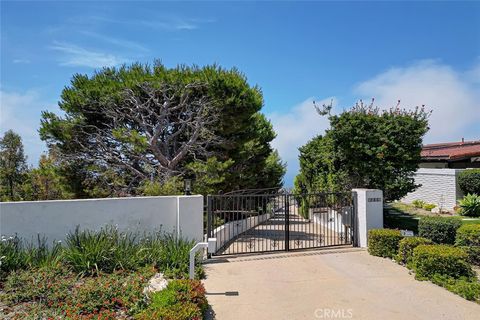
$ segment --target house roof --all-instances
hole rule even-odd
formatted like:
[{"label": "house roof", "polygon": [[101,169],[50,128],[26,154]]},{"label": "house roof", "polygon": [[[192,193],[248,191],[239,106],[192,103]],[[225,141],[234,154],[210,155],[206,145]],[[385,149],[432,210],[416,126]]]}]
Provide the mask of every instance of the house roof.
[{"label": "house roof", "polygon": [[465,141],[423,145],[421,153],[422,160],[459,160],[467,158],[480,156],[480,140],[475,141]]}]

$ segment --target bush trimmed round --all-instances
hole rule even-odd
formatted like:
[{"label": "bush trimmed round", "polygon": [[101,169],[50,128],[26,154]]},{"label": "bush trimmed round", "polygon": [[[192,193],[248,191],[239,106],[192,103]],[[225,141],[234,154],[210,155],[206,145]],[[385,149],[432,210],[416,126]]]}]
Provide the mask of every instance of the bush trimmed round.
[{"label": "bush trimmed round", "polygon": [[457,231],[455,245],[460,246],[480,246],[480,224],[465,224],[460,227]]},{"label": "bush trimmed round", "polygon": [[368,252],[372,255],[382,257],[393,258],[397,254],[400,240],[404,239],[399,230],[387,229],[373,229],[368,231]]},{"label": "bush trimmed round", "polygon": [[461,172],[458,177],[458,183],[460,187],[464,194],[468,194],[468,193],[480,195],[480,169],[469,169]]},{"label": "bush trimmed round", "polygon": [[480,224],[468,224],[466,225],[462,225],[457,231],[455,245],[463,248],[467,252],[469,259],[470,263],[477,265],[480,265]]},{"label": "bush trimmed round", "polygon": [[428,279],[433,279],[435,275],[441,275],[450,277],[457,279],[464,277],[467,278],[471,278],[475,275],[470,264],[468,262],[468,254],[462,249],[457,247],[446,245],[419,245],[414,250],[412,261],[413,268],[416,274],[416,278],[421,280]]},{"label": "bush trimmed round", "polygon": [[434,243],[430,239],[419,237],[404,237],[399,243],[399,248],[398,253],[395,258],[397,262],[406,266],[411,269],[412,267],[412,262],[413,252],[416,247],[420,245],[429,245]]},{"label": "bush trimmed round", "polygon": [[443,217],[425,217],[420,219],[418,226],[419,236],[425,238],[429,239],[438,244],[454,244],[457,230],[461,225],[461,220],[457,218]]}]

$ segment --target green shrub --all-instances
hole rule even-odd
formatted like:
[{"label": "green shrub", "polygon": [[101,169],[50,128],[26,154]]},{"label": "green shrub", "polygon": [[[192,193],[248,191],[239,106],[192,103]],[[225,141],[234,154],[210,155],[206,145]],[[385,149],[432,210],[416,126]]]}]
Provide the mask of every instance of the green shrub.
[{"label": "green shrub", "polygon": [[[38,237],[37,244],[29,243],[25,244],[19,237],[2,238],[0,242],[0,280],[4,279],[9,273],[15,270],[22,270],[30,268],[51,267],[59,268],[65,266],[79,274],[88,275],[97,274],[101,272],[110,273],[121,270],[132,271],[148,266],[154,266],[163,272],[167,277],[176,278],[188,278],[189,264],[189,252],[195,243],[174,235],[157,232],[143,234],[128,232],[121,232],[112,226],[107,226],[99,231],[79,230],[79,228],[67,235],[64,247],[58,241],[49,247],[45,238]],[[204,273],[200,259],[196,259],[196,276],[202,278]]]},{"label": "green shrub", "polygon": [[460,246],[480,246],[480,224],[465,224],[460,227],[457,231],[455,245]]},{"label": "green shrub", "polygon": [[437,206],[434,204],[425,203],[422,207],[424,210],[430,211]]},{"label": "green shrub", "polygon": [[2,236],[0,243],[0,280],[5,278],[10,272],[17,270],[21,270],[29,268],[52,267],[59,267],[61,260],[61,246],[59,242],[55,242],[50,246],[48,246],[46,238],[38,236],[36,244],[32,243],[26,243],[16,236],[8,237]]},{"label": "green shrub", "polygon": [[402,236],[400,230],[384,229],[373,229],[368,231],[368,251],[371,255],[383,257],[393,258],[397,253],[400,240],[404,237]]},{"label": "green shrub", "polygon": [[414,250],[412,261],[413,268],[416,274],[416,278],[421,280],[428,279],[433,279],[435,274],[451,277],[457,279],[462,277],[471,278],[475,275],[470,264],[468,262],[468,257],[466,252],[460,248],[446,245],[419,245]]},{"label": "green shrub", "polygon": [[97,273],[101,271],[110,273],[116,270],[132,270],[141,266],[138,257],[139,249],[136,243],[136,236],[131,233],[122,233],[112,226],[108,226],[98,231],[84,230],[80,231],[78,226],[74,232],[67,235],[66,242],[66,247],[64,251],[64,258],[66,263],[76,272],[86,274]]},{"label": "green shrub", "polygon": [[476,217],[480,217],[480,195],[474,194],[467,194],[464,198],[459,201],[459,204],[460,208],[459,213],[464,216]]},{"label": "green shrub", "polygon": [[[178,238],[173,235],[165,235],[164,244],[162,250],[160,260],[158,267],[164,272],[165,276],[173,278],[188,278],[189,266],[189,255],[190,249],[195,245],[194,241],[188,241],[182,238]],[[204,271],[200,259],[196,259],[197,263],[195,267],[195,272],[197,277],[202,278],[204,277]],[[201,255],[200,251],[198,255]]]},{"label": "green shrub", "polygon": [[413,251],[417,246],[422,245],[426,245],[434,243],[429,239],[424,238],[420,237],[404,237],[399,243],[399,248],[398,253],[394,259],[399,263],[405,265],[409,268],[412,268],[411,263],[412,263]]},{"label": "green shrub", "polygon": [[301,197],[299,209],[299,213],[302,218],[307,219],[309,218],[309,202],[307,198],[305,197]]},{"label": "green shrub", "polygon": [[147,309],[136,316],[136,319],[143,320],[157,319],[174,320],[181,320],[202,319],[208,307],[208,303],[205,294],[205,289],[200,281],[192,280],[172,280],[164,290],[152,294],[150,298],[150,303]]},{"label": "green shrub", "polygon": [[11,271],[22,269],[26,267],[26,260],[25,253],[23,249],[22,241],[16,236],[7,238],[3,235],[0,242],[0,280],[5,278]]},{"label": "green shrub", "polygon": [[466,299],[472,301],[480,302],[480,282],[476,279],[465,279],[467,278],[456,279],[446,276],[435,274],[432,279],[432,282],[447,289],[448,290]]},{"label": "green shrub", "polygon": [[468,255],[468,261],[472,264],[477,265],[475,266],[480,266],[480,246],[469,246],[467,247],[461,247]]},{"label": "green shrub", "polygon": [[[146,266],[153,265],[162,271],[167,277],[176,278],[184,278],[188,276],[189,264],[189,252],[195,242],[179,238],[175,235],[156,233],[145,234],[141,237],[136,233],[119,231],[113,227],[106,227],[97,232],[87,230],[81,231],[77,228],[73,233],[68,234],[63,255],[65,262],[73,271],[87,275],[102,272],[110,273],[119,270],[136,270]],[[196,272],[198,277],[203,277],[203,268],[197,258]]]},{"label": "green shrub", "polygon": [[475,194],[480,195],[480,169],[469,169],[461,172],[458,177],[458,183],[460,187],[464,194]]},{"label": "green shrub", "polygon": [[466,225],[462,225],[457,231],[455,245],[463,248],[467,253],[469,258],[469,262],[476,265],[480,265],[480,224],[468,224]]},{"label": "green shrub", "polygon": [[426,203],[422,200],[417,200],[419,199],[412,201],[412,205],[417,208],[423,208],[423,207]]},{"label": "green shrub", "polygon": [[454,244],[457,229],[462,225],[460,220],[456,218],[434,217],[424,217],[420,219],[418,226],[419,236],[429,239],[436,243],[441,244]]}]

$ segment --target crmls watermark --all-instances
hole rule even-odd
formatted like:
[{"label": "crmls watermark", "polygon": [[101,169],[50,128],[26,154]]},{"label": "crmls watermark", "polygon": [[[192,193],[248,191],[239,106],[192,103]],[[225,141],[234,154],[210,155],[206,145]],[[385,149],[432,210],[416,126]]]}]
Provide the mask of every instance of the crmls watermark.
[{"label": "crmls watermark", "polygon": [[319,308],[321,309],[316,309],[314,313],[316,319],[349,319],[353,318],[353,310],[351,309],[337,309],[323,308]]}]

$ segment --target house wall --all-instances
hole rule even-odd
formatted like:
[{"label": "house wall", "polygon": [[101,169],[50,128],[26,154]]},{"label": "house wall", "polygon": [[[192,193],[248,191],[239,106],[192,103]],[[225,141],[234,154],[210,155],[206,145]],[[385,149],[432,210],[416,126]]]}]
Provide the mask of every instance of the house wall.
[{"label": "house wall", "polygon": [[203,196],[166,196],[164,197],[142,197],[74,200],[38,201],[0,203],[0,234],[8,236],[17,235],[27,240],[35,240],[38,234],[47,237],[48,241],[59,240],[64,240],[67,233],[72,231],[78,226],[82,229],[97,230],[108,225],[116,226],[120,230],[124,230],[144,232],[161,230],[167,232],[175,232],[185,238],[201,241],[203,236]]},{"label": "house wall", "polygon": [[457,200],[461,199],[463,195],[457,183],[457,178],[462,169],[435,169],[419,168],[415,175],[415,183],[422,185],[416,190],[408,194],[401,200],[402,202],[411,203],[415,200],[420,200],[437,205],[437,208],[441,208],[452,212],[457,203]]}]

